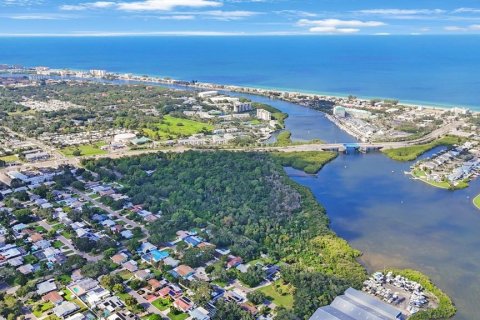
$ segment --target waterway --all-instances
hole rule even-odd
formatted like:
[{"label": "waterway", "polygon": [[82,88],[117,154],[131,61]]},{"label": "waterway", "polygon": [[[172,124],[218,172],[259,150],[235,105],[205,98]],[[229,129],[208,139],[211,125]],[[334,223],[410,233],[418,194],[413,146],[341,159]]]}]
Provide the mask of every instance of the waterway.
[{"label": "waterway", "polygon": [[[411,166],[412,162],[396,162],[379,153],[359,154],[341,155],[322,169],[317,175],[305,175],[292,168],[285,168],[291,178],[310,189],[321,204],[326,208],[334,231],[363,253],[361,261],[370,272],[388,267],[409,268],[418,269],[431,277],[433,281],[453,298],[458,308],[458,313],[455,319],[468,320],[478,319],[480,308],[478,301],[480,297],[480,211],[473,206],[472,199],[480,191],[480,179],[473,181],[468,189],[453,192],[435,188],[411,179],[403,173]],[[354,140],[325,118],[323,113],[285,102],[267,99],[269,104],[289,114],[285,129],[292,131],[292,138],[296,140],[305,140],[317,138],[330,142],[349,142]],[[252,97],[254,101],[265,102],[264,98]],[[424,156],[440,150],[437,148]]]}]

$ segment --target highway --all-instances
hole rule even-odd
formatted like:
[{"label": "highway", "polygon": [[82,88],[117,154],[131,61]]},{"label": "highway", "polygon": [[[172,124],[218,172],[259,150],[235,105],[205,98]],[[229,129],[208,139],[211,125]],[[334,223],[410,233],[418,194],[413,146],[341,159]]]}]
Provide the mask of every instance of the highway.
[{"label": "highway", "polygon": [[[183,146],[178,146],[169,148],[161,149],[127,150],[122,150],[102,155],[78,157],[66,157],[52,147],[43,144],[32,138],[28,138],[30,142],[37,143],[38,146],[47,150],[54,155],[54,158],[48,160],[22,164],[18,166],[12,166],[1,169],[0,173],[16,170],[21,170],[31,168],[36,168],[57,167],[61,165],[70,165],[79,166],[82,159],[116,158],[161,152],[184,152],[189,150],[210,151],[222,150],[235,151],[246,151],[269,152],[273,151],[284,152],[296,152],[317,151],[336,150],[341,151],[345,150],[345,143],[314,143],[298,144],[280,147],[276,146],[247,147],[231,148],[224,149],[220,148],[199,148]],[[414,140],[394,142],[364,142],[356,143],[356,147],[375,149],[379,150],[392,149],[428,143],[449,133],[461,124],[461,122],[453,122],[422,137]]]}]

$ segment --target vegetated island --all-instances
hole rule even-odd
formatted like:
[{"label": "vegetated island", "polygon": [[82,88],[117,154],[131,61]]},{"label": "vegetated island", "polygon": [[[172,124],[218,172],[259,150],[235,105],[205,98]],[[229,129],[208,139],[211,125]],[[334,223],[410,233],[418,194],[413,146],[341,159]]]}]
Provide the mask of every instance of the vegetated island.
[{"label": "vegetated island", "polygon": [[480,209],[480,194],[478,195],[474,198],[472,202],[473,202],[473,203],[477,209]]},{"label": "vegetated island", "polygon": [[382,150],[382,152],[390,158],[394,160],[401,161],[411,161],[416,159],[423,154],[436,147],[441,146],[451,146],[465,142],[467,139],[455,136],[448,135],[431,142],[426,144],[422,144],[399,148]]},{"label": "vegetated island", "polygon": [[282,166],[288,167],[292,167],[296,169],[301,170],[309,174],[314,174],[318,172],[323,166],[337,157],[338,153],[334,152],[320,151],[306,151],[302,152],[276,152],[272,153],[273,158],[279,161]]}]

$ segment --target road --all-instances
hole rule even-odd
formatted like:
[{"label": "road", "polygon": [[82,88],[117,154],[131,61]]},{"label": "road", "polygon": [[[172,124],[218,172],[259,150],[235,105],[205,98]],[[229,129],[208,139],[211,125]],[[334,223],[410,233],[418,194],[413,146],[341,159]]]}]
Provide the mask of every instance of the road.
[{"label": "road", "polygon": [[[57,234],[56,238],[59,240],[66,246],[76,254],[81,256],[90,262],[96,262],[102,259],[103,257],[102,255],[94,256],[91,255],[80,251],[75,248],[70,240],[66,238],[62,235]],[[39,225],[49,231],[53,229],[51,225],[46,222],[45,220],[41,220],[40,222],[39,220]]]},{"label": "road", "polygon": [[137,227],[141,229],[144,235],[144,236],[140,241],[147,239],[149,237],[149,233],[146,227],[141,224],[140,224],[121,215],[117,212],[113,210],[109,207],[100,202],[86,194],[86,193],[81,191],[77,189],[72,188],[74,192],[82,196],[85,200],[89,201],[114,217],[121,220],[125,223],[128,224],[133,227]]},{"label": "road", "polygon": [[[302,144],[280,147],[271,146],[234,148],[224,149],[213,149],[179,146],[171,148],[163,149],[129,150],[123,150],[103,155],[78,157],[66,157],[60,154],[54,159],[32,163],[28,163],[17,166],[13,166],[0,169],[0,173],[4,173],[15,170],[22,170],[34,168],[57,167],[60,165],[68,165],[79,166],[82,159],[119,158],[127,156],[134,156],[138,155],[162,152],[173,152],[180,153],[191,150],[212,151],[218,150],[239,151],[251,151],[266,152],[271,151],[290,152],[322,151],[336,149],[341,150],[345,147],[343,143],[313,143],[309,144]],[[379,149],[392,149],[428,143],[447,134],[463,123],[461,122],[453,122],[442,127],[418,139],[408,141],[392,142],[377,142],[357,143],[358,147],[363,147]],[[48,146],[49,150],[53,148]]]}]

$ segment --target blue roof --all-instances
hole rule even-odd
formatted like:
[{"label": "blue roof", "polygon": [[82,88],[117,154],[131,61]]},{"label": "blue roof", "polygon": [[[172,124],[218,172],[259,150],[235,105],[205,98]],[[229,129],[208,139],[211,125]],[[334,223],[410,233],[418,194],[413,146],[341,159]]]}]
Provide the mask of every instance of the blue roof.
[{"label": "blue roof", "polygon": [[195,247],[196,246],[202,242],[203,241],[199,238],[194,236],[190,236],[186,238],[185,237],[184,241],[189,244]]}]

